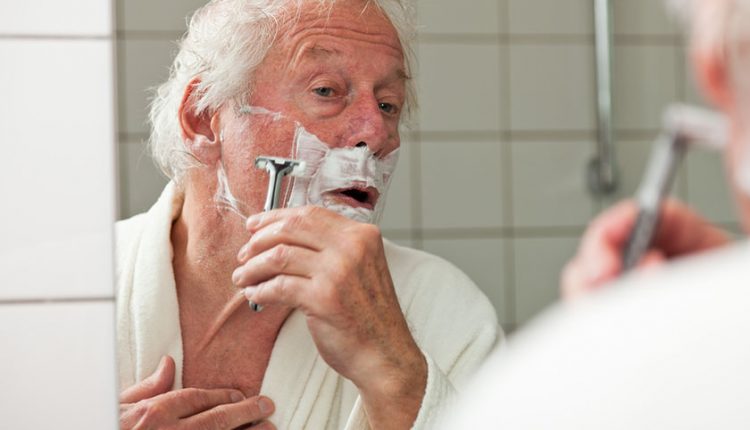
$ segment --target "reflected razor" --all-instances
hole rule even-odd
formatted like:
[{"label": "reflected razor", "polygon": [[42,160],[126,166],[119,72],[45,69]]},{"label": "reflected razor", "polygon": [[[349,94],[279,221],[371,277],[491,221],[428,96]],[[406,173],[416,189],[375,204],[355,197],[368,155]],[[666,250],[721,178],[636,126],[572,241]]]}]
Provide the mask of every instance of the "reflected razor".
[{"label": "reflected razor", "polygon": [[[305,170],[307,164],[303,161],[267,156],[260,156],[255,159],[255,166],[266,171],[269,176],[269,180],[266,199],[263,210],[266,212],[278,208],[280,203],[280,196],[282,180],[286,176],[300,176]],[[262,310],[262,306],[250,301],[250,306],[252,310],[258,312]]]},{"label": "reflected razor", "polygon": [[664,116],[663,131],[654,144],[648,165],[636,196],[639,211],[635,225],[625,246],[623,254],[623,272],[628,271],[638,264],[651,245],[659,221],[662,203],[669,192],[680,162],[689,146],[696,144],[702,147],[715,150],[724,148],[728,138],[728,128],[726,120],[721,114],[695,107],[683,105],[675,105],[668,108]]}]

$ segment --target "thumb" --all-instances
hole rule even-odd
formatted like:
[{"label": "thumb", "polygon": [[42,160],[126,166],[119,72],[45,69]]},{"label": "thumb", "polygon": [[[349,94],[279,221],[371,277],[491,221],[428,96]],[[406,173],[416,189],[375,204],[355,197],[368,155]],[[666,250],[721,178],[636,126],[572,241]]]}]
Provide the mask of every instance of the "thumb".
[{"label": "thumb", "polygon": [[169,356],[164,356],[161,360],[155,371],[145,379],[123,391],[120,396],[120,403],[134,403],[144,399],[151,398],[170,391],[173,385],[175,376],[175,364],[173,359]]}]

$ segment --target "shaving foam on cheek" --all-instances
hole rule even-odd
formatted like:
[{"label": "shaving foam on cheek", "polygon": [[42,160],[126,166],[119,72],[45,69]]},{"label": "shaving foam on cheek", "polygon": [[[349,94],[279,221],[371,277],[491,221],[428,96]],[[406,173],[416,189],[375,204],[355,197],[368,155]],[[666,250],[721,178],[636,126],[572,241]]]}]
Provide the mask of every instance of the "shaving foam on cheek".
[{"label": "shaving foam on cheek", "polygon": [[241,207],[245,205],[233,195],[229,186],[228,179],[223,165],[220,161],[217,170],[217,189],[214,196],[214,200],[218,207],[227,209],[235,213],[245,220],[247,217]]},{"label": "shaving foam on cheek", "polygon": [[[392,152],[382,159],[377,158],[367,147],[331,148],[299,125],[295,137],[295,159],[307,162],[307,169],[301,177],[295,178],[287,202],[288,207],[315,205],[329,209],[355,221],[377,224],[382,214],[390,181],[398,160],[398,150]],[[375,188],[379,196],[373,209],[349,206],[338,199],[336,191],[353,188],[360,189]]]},{"label": "shaving foam on cheek", "polygon": [[279,112],[275,112],[263,107],[253,106],[241,106],[238,110],[238,114],[259,115],[270,116],[274,122],[284,118],[284,115]]},{"label": "shaving foam on cheek", "polygon": [[[300,123],[293,121],[296,130],[292,150],[291,158],[306,162],[305,172],[291,179],[291,183],[282,199],[283,207],[297,207],[314,205],[326,208],[358,222],[377,224],[382,214],[390,181],[398,160],[398,150],[393,151],[383,158],[377,158],[368,147],[340,148],[332,148],[316,136],[304,129]],[[353,188],[358,189],[375,188],[378,193],[378,199],[373,209],[351,206],[340,201],[334,192]],[[216,197],[217,203],[245,217],[242,210],[243,204],[232,195],[222,167],[219,170],[219,182]],[[263,107],[246,105],[238,108],[238,114],[253,115],[270,117],[273,121],[288,120],[282,113],[272,111]]]}]

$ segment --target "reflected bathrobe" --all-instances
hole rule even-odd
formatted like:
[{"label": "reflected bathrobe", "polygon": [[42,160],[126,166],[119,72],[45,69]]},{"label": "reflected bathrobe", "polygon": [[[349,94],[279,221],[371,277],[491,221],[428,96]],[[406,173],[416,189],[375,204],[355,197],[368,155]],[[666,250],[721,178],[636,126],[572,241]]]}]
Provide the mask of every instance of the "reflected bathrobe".
[{"label": "reflected bathrobe", "polygon": [[736,245],[686,258],[657,269],[635,273],[599,292],[572,303],[557,304],[516,334],[502,353],[493,354],[469,385],[459,407],[441,429],[594,430],[661,430],[750,429],[750,240]]},{"label": "reflected bathrobe", "polygon": [[[436,417],[456,397],[456,390],[475,370],[502,338],[494,311],[486,296],[459,270],[446,261],[422,252],[400,247],[385,240],[386,256],[398,297],[414,337],[427,359],[428,371],[426,391],[414,428],[434,428]],[[116,224],[117,339],[120,391],[138,382],[153,372],[162,356],[171,355],[176,363],[175,389],[181,388],[182,342],[176,288],[172,266],[171,225],[181,211],[184,196],[170,182],[155,205],[147,212]],[[307,328],[304,315],[295,310],[285,322],[276,340],[260,391],[275,402],[276,410],[270,419],[279,429],[365,429],[369,426],[355,386],[330,368],[319,355]]]}]

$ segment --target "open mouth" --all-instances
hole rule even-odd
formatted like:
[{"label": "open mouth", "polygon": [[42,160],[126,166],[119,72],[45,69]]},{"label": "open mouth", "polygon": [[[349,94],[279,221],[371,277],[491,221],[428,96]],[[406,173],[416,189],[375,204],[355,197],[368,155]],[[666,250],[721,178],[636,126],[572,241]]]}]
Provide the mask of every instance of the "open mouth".
[{"label": "open mouth", "polygon": [[379,195],[377,189],[370,187],[365,188],[353,187],[351,188],[341,189],[330,192],[332,194],[352,207],[360,207],[373,210],[378,199]]}]

